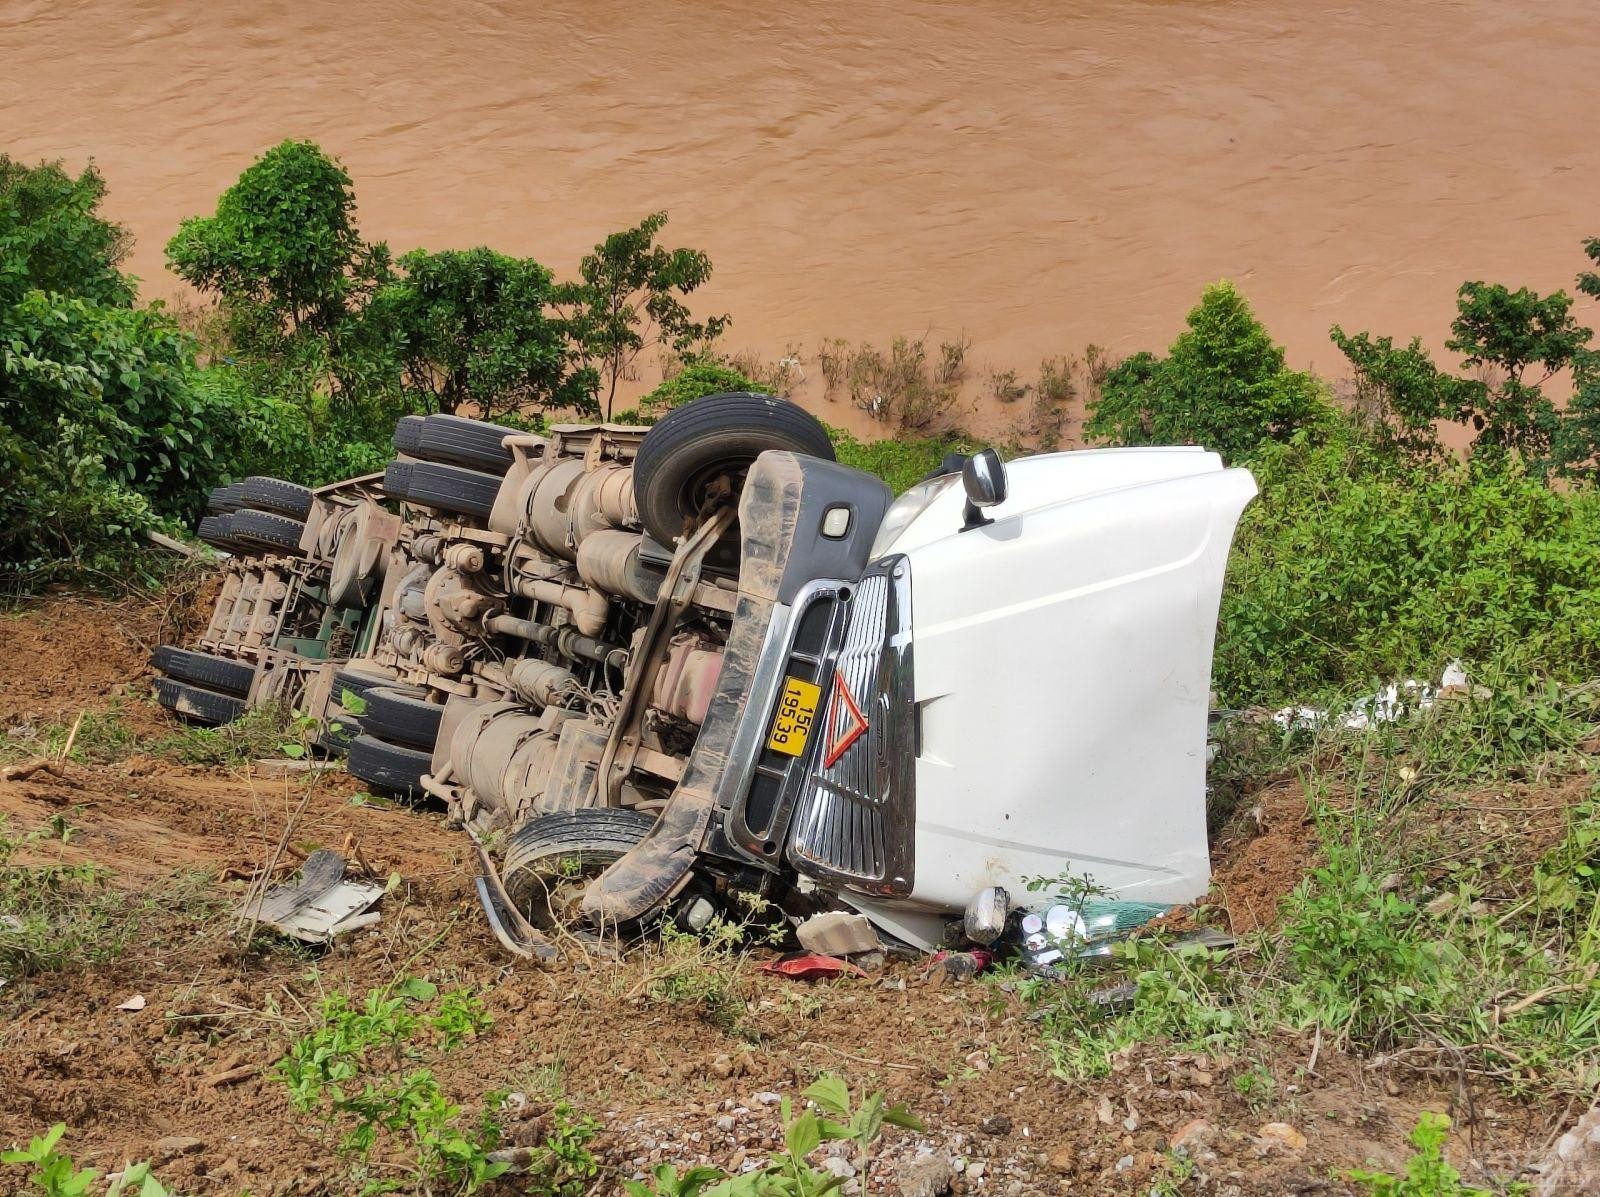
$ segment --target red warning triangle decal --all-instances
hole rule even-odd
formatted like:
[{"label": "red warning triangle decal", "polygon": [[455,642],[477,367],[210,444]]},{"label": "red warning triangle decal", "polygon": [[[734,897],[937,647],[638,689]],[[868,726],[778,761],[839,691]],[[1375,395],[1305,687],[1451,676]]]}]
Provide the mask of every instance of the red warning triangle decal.
[{"label": "red warning triangle decal", "polygon": [[868,730],[868,723],[850,692],[843,674],[836,672],[827,725],[830,738],[825,747],[824,769],[832,767],[858,738]]}]

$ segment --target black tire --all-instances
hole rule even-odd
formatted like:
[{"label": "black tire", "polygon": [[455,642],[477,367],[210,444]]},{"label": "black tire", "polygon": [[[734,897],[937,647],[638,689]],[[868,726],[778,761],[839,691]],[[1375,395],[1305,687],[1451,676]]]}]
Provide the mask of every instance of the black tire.
[{"label": "black tire", "polygon": [[223,694],[163,677],[156,680],[155,687],[157,699],[160,704],[187,721],[213,726],[229,723],[240,717],[246,709],[244,700],[233,695]]},{"label": "black tire", "polygon": [[232,552],[237,550],[239,546],[230,536],[232,515],[210,515],[202,517],[197,528],[197,537],[204,542],[218,548]]},{"label": "black tire", "polygon": [[381,687],[391,689],[404,694],[419,696],[423,693],[420,688],[401,683],[392,677],[366,672],[358,668],[344,668],[335,673],[332,685],[333,702],[339,703],[344,692],[348,691],[363,698],[373,689]]},{"label": "black tire", "polygon": [[256,672],[254,664],[163,644],[155,649],[149,660],[153,668],[177,681],[193,683],[208,689],[240,696],[247,694]]},{"label": "black tire", "polygon": [[408,415],[400,419],[396,425],[392,442],[396,451],[409,456],[415,456],[419,446],[421,430],[425,417],[418,415]]},{"label": "black tire", "polygon": [[328,755],[344,757],[348,753],[350,744],[362,733],[361,721],[355,717],[341,714],[330,718],[314,743],[319,748]]},{"label": "black tire", "polygon": [[280,515],[303,522],[310,514],[314,494],[309,488],[271,477],[253,476],[244,479],[236,488],[241,507]]},{"label": "black tire", "polygon": [[237,494],[237,487],[233,486],[216,487],[210,492],[207,502],[206,511],[213,515],[230,513],[237,509],[240,505]]},{"label": "black tire", "polygon": [[431,753],[388,743],[364,733],[350,742],[345,769],[352,775],[378,789],[410,797],[418,797],[424,794],[420,786],[420,778],[431,769]]},{"label": "black tire", "polygon": [[365,693],[366,710],[362,720],[363,731],[386,741],[431,752],[438,738],[443,706],[387,687],[375,687]]},{"label": "black tire", "polygon": [[386,468],[382,485],[384,492],[391,498],[397,500],[405,500],[408,496],[411,478],[411,472],[414,462],[396,459],[390,462]]},{"label": "black tire", "polygon": [[506,436],[519,434],[519,430],[452,415],[441,414],[424,417],[417,432],[417,444],[415,450],[404,450],[420,460],[464,467],[503,476],[512,464],[512,453],[500,443]]},{"label": "black tire", "polygon": [[301,555],[299,543],[304,530],[304,523],[284,516],[253,510],[240,510],[224,518],[229,521],[229,536],[237,541],[292,555]]},{"label": "black tire", "polygon": [[[621,808],[586,808],[575,811],[534,816],[507,839],[502,876],[509,898],[533,924],[545,926],[568,919],[577,908],[568,901],[560,900],[559,890],[574,887],[601,872],[640,842],[655,823],[655,815]],[[551,910],[551,896],[556,894],[558,909]]]},{"label": "black tire", "polygon": [[504,477],[455,466],[424,462],[392,461],[386,470],[384,488],[391,496],[444,513],[487,519]]},{"label": "black tire", "polygon": [[766,395],[741,392],[704,396],[675,409],[651,429],[641,443],[634,466],[635,497],[641,521],[654,539],[668,548],[691,527],[702,508],[710,485],[719,478],[733,474],[736,489],[752,461],[766,450],[788,450],[833,461],[836,455],[826,429],[818,420],[793,403]]}]

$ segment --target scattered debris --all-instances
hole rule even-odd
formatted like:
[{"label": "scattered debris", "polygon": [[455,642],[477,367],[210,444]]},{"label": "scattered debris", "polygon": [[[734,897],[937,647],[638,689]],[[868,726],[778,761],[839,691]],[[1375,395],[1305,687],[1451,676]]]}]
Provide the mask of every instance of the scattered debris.
[{"label": "scattered debris", "polygon": [[858,966],[842,959],[818,953],[789,953],[774,961],[766,962],[757,966],[758,970],[776,975],[806,980],[849,974],[866,978],[867,973]]},{"label": "scattered debris", "polygon": [[376,923],[380,915],[369,909],[384,896],[385,888],[375,882],[346,880],[347,861],[339,853],[324,849],[313,852],[304,862],[299,882],[272,887],[259,901],[247,900],[240,917],[271,927],[283,934],[309,943],[326,943],[338,934]]},{"label": "scattered debris", "polygon": [[136,993],[118,1005],[116,1009],[120,1011],[138,1012],[146,1008],[147,1001],[144,995]]},{"label": "scattered debris", "polygon": [[809,952],[830,956],[842,957],[883,950],[884,944],[866,917],[859,913],[843,911],[828,911],[809,918],[796,928],[796,936],[801,946]]},{"label": "scattered debris", "polygon": [[[1445,668],[1437,686],[1410,679],[1390,684],[1350,706],[1338,716],[1339,725],[1349,730],[1364,730],[1376,724],[1394,722],[1406,715],[1431,709],[1439,698],[1473,692],[1462,662],[1453,659]],[[1329,713],[1326,709],[1306,706],[1289,706],[1272,713],[1272,720],[1283,730],[1314,730],[1328,720]]]},{"label": "scattered debris", "polygon": [[935,954],[924,975],[936,985],[950,981],[968,979],[984,971],[993,963],[995,956],[993,952],[981,948],[964,952],[940,952]]},{"label": "scattered debris", "polygon": [[1264,1146],[1277,1147],[1296,1153],[1303,1152],[1308,1144],[1305,1135],[1291,1124],[1280,1122],[1273,1122],[1263,1125],[1257,1132],[1257,1138]]},{"label": "scattered debris", "polygon": [[970,942],[985,946],[991,945],[1004,933],[1010,912],[1010,902],[1008,893],[1004,887],[990,886],[978,892],[969,902],[966,908],[963,921],[963,932]]},{"label": "scattered debris", "polygon": [[305,774],[314,771],[319,771],[333,767],[327,761],[308,758],[259,758],[254,763],[254,772],[257,777],[268,780],[279,779]]},{"label": "scattered debris", "polygon": [[1576,1124],[1559,1138],[1537,1167],[1540,1177],[1534,1197],[1557,1197],[1568,1194],[1600,1192],[1600,1105],[1595,1105],[1580,1117]]}]

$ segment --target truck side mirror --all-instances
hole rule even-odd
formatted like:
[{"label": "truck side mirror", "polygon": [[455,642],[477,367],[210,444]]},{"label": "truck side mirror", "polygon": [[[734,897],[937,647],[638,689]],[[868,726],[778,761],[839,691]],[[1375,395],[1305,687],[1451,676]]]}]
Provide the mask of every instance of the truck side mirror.
[{"label": "truck side mirror", "polygon": [[994,521],[981,513],[983,508],[994,506],[1004,501],[1007,494],[1007,480],[1004,466],[997,452],[990,447],[968,457],[962,469],[963,486],[967,497],[962,531],[990,524]]}]

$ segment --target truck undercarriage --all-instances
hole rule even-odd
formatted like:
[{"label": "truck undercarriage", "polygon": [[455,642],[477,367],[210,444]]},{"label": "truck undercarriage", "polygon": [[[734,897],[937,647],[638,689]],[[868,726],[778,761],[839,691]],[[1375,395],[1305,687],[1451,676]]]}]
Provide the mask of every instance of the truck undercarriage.
[{"label": "truck undercarriage", "polygon": [[[1021,895],[1016,863],[1034,835],[1064,836],[1073,778],[981,798],[986,769],[948,770],[973,733],[1055,765],[1057,752],[1028,738],[1034,712],[991,719],[1026,696],[983,691],[997,660],[969,659],[964,699],[941,679],[963,637],[988,636],[999,612],[1037,631],[988,651],[1032,654],[1045,666],[1085,631],[1067,618],[1110,591],[1180,638],[1166,686],[1120,687],[1152,709],[1153,725],[1199,742],[1126,745],[1160,759],[1122,774],[1134,785],[1172,781],[1193,793],[1136,798],[1148,810],[1176,802],[1189,810],[1160,861],[1132,847],[1106,859],[1119,889],[1181,901],[1205,888],[1203,778],[1187,762],[1202,746],[1211,631],[1232,522],[1254,489],[1247,476],[1195,451],[1059,455],[1013,463],[1009,473],[988,450],[895,501],[879,480],[835,463],[825,429],[800,409],[764,395],[712,395],[675,410],[656,426],[560,425],[541,437],[449,416],[407,417],[395,430],[398,455],[384,474],[313,492],[258,478],[219,491],[200,536],[229,551],[217,605],[194,650],[158,649],[160,699],[184,717],[222,723],[252,704],[282,701],[318,718],[320,745],[375,788],[439,803],[479,847],[480,895],[502,941],[519,954],[553,955],[540,930],[565,921],[614,930],[669,916],[692,928],[752,894],[798,911],[848,907],[865,912],[885,935],[929,947],[975,895],[1002,885]],[[1087,589],[1054,574],[1084,569],[1082,554],[1057,557],[1088,533],[1119,538],[1147,525],[1160,528],[1154,569],[1129,558]],[[944,720],[985,697],[976,725],[950,730]],[[985,587],[981,573],[1020,569],[1009,587]],[[971,862],[949,861],[951,836],[967,843]],[[1106,498],[1132,486],[1136,503]]]}]

